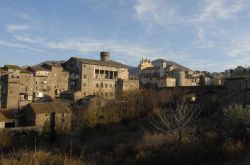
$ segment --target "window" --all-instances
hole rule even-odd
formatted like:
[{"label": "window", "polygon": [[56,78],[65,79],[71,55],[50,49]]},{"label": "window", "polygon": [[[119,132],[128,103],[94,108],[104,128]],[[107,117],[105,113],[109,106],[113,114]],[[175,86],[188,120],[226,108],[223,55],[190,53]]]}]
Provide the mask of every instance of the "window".
[{"label": "window", "polygon": [[117,79],[118,77],[118,72],[116,70],[114,73],[114,78]]},{"label": "window", "polygon": [[113,73],[115,72],[111,71],[110,72],[110,79],[113,79]]},{"label": "window", "polygon": [[105,84],[105,88],[109,87],[107,86],[109,85]]},{"label": "window", "polygon": [[98,82],[96,85],[97,89],[99,86]]},{"label": "window", "polygon": [[108,79],[109,77],[109,71],[106,70],[105,73],[105,79]]},{"label": "window", "polygon": [[101,78],[105,78],[105,71],[104,70],[100,70],[100,72]]},{"label": "window", "polygon": [[84,74],[84,79],[86,79],[86,74]]},{"label": "window", "polygon": [[95,77],[98,78],[99,76],[99,69],[95,69]]}]

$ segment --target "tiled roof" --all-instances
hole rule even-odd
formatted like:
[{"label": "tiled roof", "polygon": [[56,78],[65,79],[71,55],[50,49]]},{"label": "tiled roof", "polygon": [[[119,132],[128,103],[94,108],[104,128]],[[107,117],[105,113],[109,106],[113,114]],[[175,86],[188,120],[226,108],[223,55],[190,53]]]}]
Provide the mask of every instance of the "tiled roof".
[{"label": "tiled roof", "polygon": [[0,110],[0,122],[1,122],[15,121],[16,120],[15,117],[14,112],[9,110]]},{"label": "tiled roof", "polygon": [[58,114],[61,113],[70,113],[70,110],[68,106],[62,102],[48,102],[44,103],[31,103],[30,106],[33,111],[37,114],[46,113],[50,113],[54,112]]},{"label": "tiled roof", "polygon": [[30,67],[27,69],[34,72],[39,71],[50,71],[50,70],[40,67]]},{"label": "tiled roof", "polygon": [[99,65],[104,66],[108,66],[122,68],[127,68],[127,66],[121,63],[115,61],[109,60],[110,61],[105,61],[90,59],[86,59],[74,57],[75,58],[81,62],[81,63],[86,64]]}]

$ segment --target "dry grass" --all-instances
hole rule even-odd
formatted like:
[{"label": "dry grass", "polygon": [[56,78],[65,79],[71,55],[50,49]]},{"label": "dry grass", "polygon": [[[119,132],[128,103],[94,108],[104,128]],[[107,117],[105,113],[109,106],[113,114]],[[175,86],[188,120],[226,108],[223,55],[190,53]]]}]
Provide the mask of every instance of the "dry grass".
[{"label": "dry grass", "polygon": [[2,131],[4,132],[0,132],[0,149],[3,149],[11,146],[12,144],[12,140],[10,132],[6,131]]},{"label": "dry grass", "polygon": [[18,154],[14,154],[6,156],[2,156],[0,159],[0,164],[3,165],[7,165],[11,164],[16,165],[28,165],[26,164],[33,165],[84,165],[85,163],[81,160],[73,157],[69,155],[63,154],[54,154],[49,152],[41,151],[33,152],[19,151]]}]

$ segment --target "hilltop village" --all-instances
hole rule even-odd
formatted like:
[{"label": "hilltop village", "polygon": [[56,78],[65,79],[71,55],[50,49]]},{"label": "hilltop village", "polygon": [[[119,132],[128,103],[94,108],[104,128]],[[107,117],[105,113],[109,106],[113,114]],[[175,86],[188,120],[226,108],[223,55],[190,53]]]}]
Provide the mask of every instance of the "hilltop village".
[{"label": "hilltop village", "polygon": [[212,95],[221,96],[220,100],[222,104],[229,107],[228,103],[232,104],[236,103],[245,106],[250,105],[250,69],[241,67],[221,73],[213,73],[196,71],[173,64],[169,65],[162,59],[159,65],[155,65],[148,59],[142,59],[139,63],[138,67],[139,71],[136,76],[129,74],[129,67],[124,64],[111,60],[110,52],[101,52],[99,60],[74,57],[62,63],[57,62],[45,63],[35,66],[28,66],[22,67],[14,65],[5,65],[0,70],[0,108],[0,129],[13,128],[29,128],[40,130],[48,123],[58,130],[67,131],[71,131],[73,117],[72,113],[75,111],[87,110],[95,107],[100,107],[107,104],[111,101],[116,100],[120,96],[126,93],[150,89],[163,89],[167,92],[177,89],[181,89],[188,98],[195,102]]}]

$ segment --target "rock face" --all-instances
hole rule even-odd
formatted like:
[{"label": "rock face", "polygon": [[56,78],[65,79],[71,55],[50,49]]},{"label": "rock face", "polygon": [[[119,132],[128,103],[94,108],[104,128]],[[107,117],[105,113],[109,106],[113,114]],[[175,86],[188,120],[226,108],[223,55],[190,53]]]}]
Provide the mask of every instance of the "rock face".
[{"label": "rock face", "polygon": [[[163,59],[158,59],[153,61],[152,60],[152,64],[155,66],[160,66],[160,65],[162,61],[163,60],[166,64],[167,65],[174,65],[179,69],[184,71],[189,70],[191,71],[192,70],[188,68],[177,63],[172,61],[168,61]],[[134,77],[137,77],[140,73],[140,69],[138,67],[134,67],[130,66],[128,67],[129,73],[130,75]]]}]

